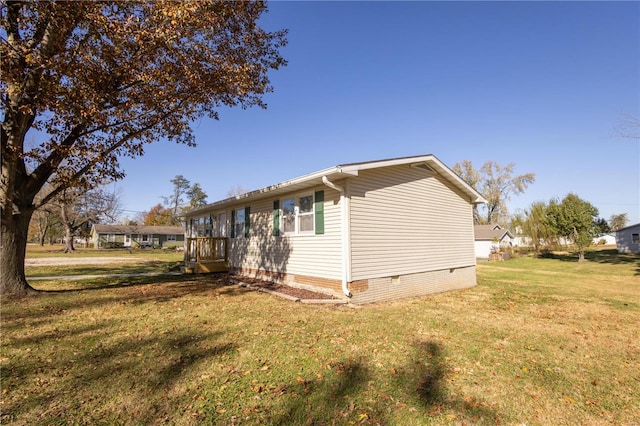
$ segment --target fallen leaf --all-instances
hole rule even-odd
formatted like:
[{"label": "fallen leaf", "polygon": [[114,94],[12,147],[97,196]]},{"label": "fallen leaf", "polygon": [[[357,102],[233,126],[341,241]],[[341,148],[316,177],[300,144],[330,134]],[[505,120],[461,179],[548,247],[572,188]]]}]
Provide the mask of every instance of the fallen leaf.
[{"label": "fallen leaf", "polygon": [[275,395],[281,395],[285,393],[288,387],[285,385],[281,385],[274,389],[272,392]]}]

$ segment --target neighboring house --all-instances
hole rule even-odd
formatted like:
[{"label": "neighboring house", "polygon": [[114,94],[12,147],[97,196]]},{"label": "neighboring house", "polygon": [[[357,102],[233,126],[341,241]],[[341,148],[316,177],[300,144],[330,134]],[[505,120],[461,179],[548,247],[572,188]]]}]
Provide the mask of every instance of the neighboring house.
[{"label": "neighboring house", "polygon": [[433,155],[425,155],[336,166],[248,193],[219,201],[187,212],[187,248],[184,253],[187,270],[208,271],[207,260],[224,259],[231,270],[248,276],[280,282],[293,286],[350,298],[353,303],[365,303],[426,294],[474,286],[477,282],[473,238],[473,205],[487,201]]},{"label": "neighboring house", "polygon": [[616,238],[615,233],[607,233],[594,237],[591,244],[595,245],[616,245]]},{"label": "neighboring house", "polygon": [[616,231],[616,244],[618,253],[640,253],[640,223],[633,225],[620,229]]},{"label": "neighboring house", "polygon": [[511,231],[513,237],[510,244],[514,247],[527,247],[532,246],[532,239],[529,237],[524,235],[521,227],[516,227]]},{"label": "neighboring house", "polygon": [[184,228],[179,226],[161,226],[127,225],[112,225],[96,224],[92,226],[91,235],[91,240],[95,248],[142,247],[160,247],[169,248],[184,247]]},{"label": "neighboring house", "polygon": [[475,255],[477,259],[487,260],[492,252],[496,251],[501,248],[510,247],[513,245],[514,237],[509,230],[503,228],[497,224],[491,225],[474,225],[475,251]]}]

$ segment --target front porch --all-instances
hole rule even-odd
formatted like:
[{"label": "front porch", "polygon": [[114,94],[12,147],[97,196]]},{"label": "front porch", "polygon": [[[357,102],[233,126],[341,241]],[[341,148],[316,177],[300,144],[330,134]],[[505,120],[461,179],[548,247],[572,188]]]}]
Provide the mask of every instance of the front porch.
[{"label": "front porch", "polygon": [[228,253],[228,238],[224,237],[195,237],[186,239],[184,263],[185,265],[184,269],[186,273],[198,273],[225,272],[229,272]]}]

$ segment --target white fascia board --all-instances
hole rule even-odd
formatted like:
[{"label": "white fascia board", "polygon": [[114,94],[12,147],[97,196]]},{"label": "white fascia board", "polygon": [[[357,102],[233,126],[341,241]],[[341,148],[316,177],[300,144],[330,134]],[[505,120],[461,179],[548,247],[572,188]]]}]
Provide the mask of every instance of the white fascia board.
[{"label": "white fascia board", "polygon": [[300,190],[317,185],[322,185],[322,177],[326,176],[331,181],[353,176],[358,176],[358,171],[363,170],[409,164],[413,165],[426,164],[470,197],[471,204],[480,204],[488,202],[481,195],[443,163],[433,155],[425,155],[340,165],[322,170],[243,194],[218,201],[186,212],[185,217],[193,216],[199,213],[219,209],[230,205],[237,204],[243,200],[250,201],[274,195]]},{"label": "white fascia board", "polygon": [[244,201],[249,201],[263,198],[288,192],[292,192],[318,185],[323,185],[321,177],[326,176],[330,179],[340,179],[351,176],[358,176],[357,171],[349,170],[344,171],[338,166],[336,166],[296,178],[282,182],[243,194],[217,201],[189,211],[185,213],[185,216],[193,216],[205,212],[218,209]]},{"label": "white fascia board", "polygon": [[427,160],[427,164],[436,170],[437,172],[448,180],[465,193],[469,195],[470,199],[473,204],[482,204],[487,203],[486,199],[472,187],[448,167],[434,156],[431,156],[431,159]]},{"label": "white fascia board", "polygon": [[418,166],[421,164],[426,164],[469,196],[472,204],[482,204],[487,202],[485,198],[469,185],[448,167],[432,154],[426,155],[400,158],[362,163],[355,163],[342,166],[338,166],[343,172],[363,170],[409,164],[413,166]]}]

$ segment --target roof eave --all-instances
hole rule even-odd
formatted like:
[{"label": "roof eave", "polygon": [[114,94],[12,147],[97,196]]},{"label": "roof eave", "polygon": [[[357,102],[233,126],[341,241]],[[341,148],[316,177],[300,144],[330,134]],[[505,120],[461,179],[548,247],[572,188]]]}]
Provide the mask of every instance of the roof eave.
[{"label": "roof eave", "polygon": [[480,204],[487,203],[486,199],[431,153],[427,155],[415,156],[340,165],[322,170],[243,194],[231,197],[190,210],[184,213],[185,217],[235,204],[248,199],[254,200],[264,198],[282,193],[303,189],[322,184],[322,177],[326,176],[329,180],[337,180],[358,175],[361,170],[409,164],[411,165],[426,164],[469,197],[470,204]]},{"label": "roof eave", "polygon": [[242,194],[223,199],[185,212],[183,216],[191,216],[198,213],[232,205],[247,199],[255,200],[287,192],[304,189],[322,184],[322,177],[325,176],[331,180],[337,180],[352,176],[358,176],[357,171],[351,170],[343,170],[340,165],[306,175]]}]

